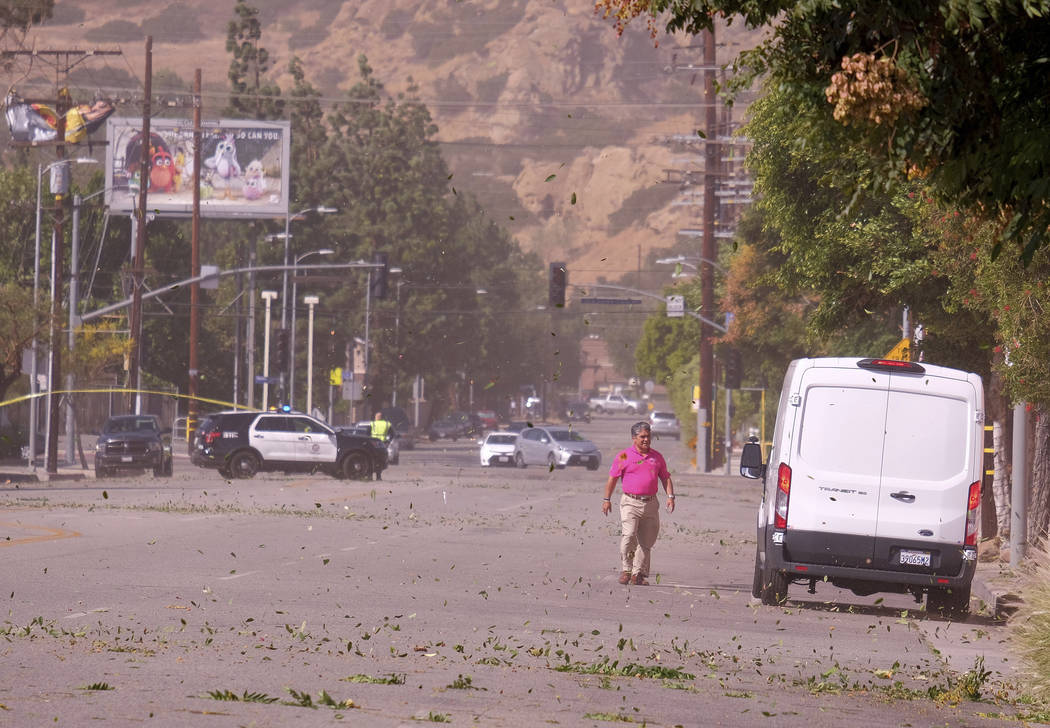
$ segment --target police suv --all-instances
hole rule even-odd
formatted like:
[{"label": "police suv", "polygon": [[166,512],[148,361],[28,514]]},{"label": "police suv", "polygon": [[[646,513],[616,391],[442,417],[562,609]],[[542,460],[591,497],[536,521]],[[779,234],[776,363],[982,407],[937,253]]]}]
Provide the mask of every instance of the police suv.
[{"label": "police suv", "polygon": [[260,471],[307,472],[323,471],[337,478],[366,479],[385,470],[387,463],[386,445],[376,439],[334,429],[307,414],[285,410],[262,412],[227,411],[205,416],[196,432],[190,460],[197,466],[216,469],[226,478],[250,478]]}]

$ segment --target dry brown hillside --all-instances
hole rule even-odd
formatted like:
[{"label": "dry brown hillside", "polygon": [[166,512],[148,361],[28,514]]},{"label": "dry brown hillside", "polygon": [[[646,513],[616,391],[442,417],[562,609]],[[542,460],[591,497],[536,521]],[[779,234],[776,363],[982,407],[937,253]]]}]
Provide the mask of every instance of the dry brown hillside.
[{"label": "dry brown hillside", "polygon": [[[610,22],[595,16],[588,0],[349,0],[256,0],[264,28],[262,44],[272,54],[275,79],[287,88],[286,66],[294,54],[303,60],[311,81],[333,103],[357,78],[357,57],[363,53],[391,93],[406,91],[413,82],[434,116],[457,187],[477,194],[493,217],[512,231],[525,249],[537,251],[545,260],[567,259],[575,282],[615,277],[636,267],[639,254],[674,244],[678,229],[698,226],[699,207],[683,204],[679,186],[665,182],[668,169],[698,169],[699,155],[672,149],[664,140],[674,134],[691,134],[702,122],[702,84],[696,72],[681,68],[702,58],[698,38],[660,36],[656,48],[643,27],[633,27],[618,38]],[[29,36],[33,48],[121,48],[123,56],[90,59],[75,67],[71,80],[77,87],[108,89],[112,95],[130,95],[140,89],[144,70],[144,37],[153,36],[155,93],[185,90],[196,68],[201,68],[208,96],[204,116],[216,117],[223,104],[229,57],[225,50],[225,32],[235,4],[230,0],[184,0],[167,5],[126,0],[57,0],[54,19]],[[8,74],[8,84],[27,94],[53,92],[55,71],[39,62],[21,65]],[[734,50],[751,41],[738,35],[735,26],[718,38]],[[729,61],[729,50],[722,48],[719,61]],[[120,112],[134,115],[134,104]]]}]

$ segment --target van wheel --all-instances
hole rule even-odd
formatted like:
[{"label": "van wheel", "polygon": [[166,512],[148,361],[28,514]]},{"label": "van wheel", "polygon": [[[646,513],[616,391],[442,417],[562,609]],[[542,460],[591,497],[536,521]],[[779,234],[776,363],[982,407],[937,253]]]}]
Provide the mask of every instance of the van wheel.
[{"label": "van wheel", "polygon": [[526,468],[526,463],[522,453],[519,452],[515,454],[514,463],[517,468],[522,469]]},{"label": "van wheel", "polygon": [[944,617],[960,617],[968,614],[970,607],[971,585],[967,585],[948,589],[929,589],[927,597],[927,612],[931,614],[936,613]]},{"label": "van wheel", "polygon": [[595,413],[599,415],[603,414],[604,411],[602,406],[599,405],[595,407]]},{"label": "van wheel", "polygon": [[789,581],[788,577],[784,572],[777,570],[764,572],[762,580],[761,599],[763,604],[769,606],[777,606],[782,604],[786,601]]},{"label": "van wheel", "polygon": [[635,415],[636,411],[634,407],[630,406],[626,408],[626,414],[631,415]]}]

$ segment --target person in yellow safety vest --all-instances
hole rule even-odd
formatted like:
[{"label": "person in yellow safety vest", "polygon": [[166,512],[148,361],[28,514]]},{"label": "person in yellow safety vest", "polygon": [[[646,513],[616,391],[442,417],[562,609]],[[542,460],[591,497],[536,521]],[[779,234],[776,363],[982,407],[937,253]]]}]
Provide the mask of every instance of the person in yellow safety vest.
[{"label": "person in yellow safety vest", "polygon": [[[391,438],[393,425],[383,417],[381,412],[376,412],[374,419],[371,424],[371,436],[385,443]],[[375,475],[377,480],[381,480],[381,472],[377,471]]]},{"label": "person in yellow safety vest", "polygon": [[392,429],[392,423],[384,419],[381,412],[377,412],[371,425],[371,436],[385,442],[390,438]]}]

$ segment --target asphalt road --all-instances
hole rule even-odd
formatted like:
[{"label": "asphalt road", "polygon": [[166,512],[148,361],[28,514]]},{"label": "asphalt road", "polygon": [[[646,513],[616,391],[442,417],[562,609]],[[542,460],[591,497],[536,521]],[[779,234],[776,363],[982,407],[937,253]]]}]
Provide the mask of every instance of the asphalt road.
[{"label": "asphalt road", "polygon": [[[324,476],[261,475],[250,481],[227,481],[180,458],[170,480],[132,474],[108,480],[9,485],[0,492],[0,593],[6,602],[0,633],[0,726],[209,726],[418,725],[418,721],[493,726],[645,724],[667,726],[1014,725],[1015,704],[960,701],[962,677],[982,658],[987,678],[969,681],[988,699],[1009,691],[1014,659],[1005,646],[1003,624],[975,614],[961,624],[927,618],[909,596],[860,597],[821,584],[813,595],[797,584],[784,608],[762,607],[750,598],[757,485],[743,478],[689,474],[685,447],[673,441],[657,443],[676,475],[677,511],[664,517],[649,587],[619,586],[618,521],[600,513],[605,471],[480,468],[474,442],[420,442],[377,482],[343,482]],[[606,416],[577,428],[600,444],[606,464],[627,441],[631,417]]]}]

